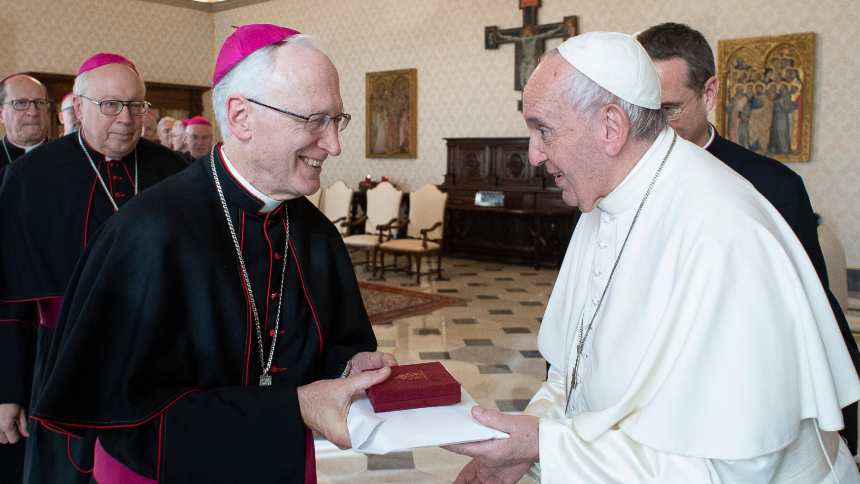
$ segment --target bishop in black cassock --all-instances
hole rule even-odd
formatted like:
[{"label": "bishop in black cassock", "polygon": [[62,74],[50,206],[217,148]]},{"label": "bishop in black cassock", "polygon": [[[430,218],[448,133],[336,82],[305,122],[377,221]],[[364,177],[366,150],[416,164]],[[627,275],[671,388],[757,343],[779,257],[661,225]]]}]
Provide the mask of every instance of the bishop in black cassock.
[{"label": "bishop in black cassock", "polygon": [[[397,364],[392,355],[379,354],[348,254],[337,229],[304,195],[318,190],[320,166],[327,156],[340,154],[336,128],[345,126],[336,71],[328,58],[295,31],[269,25],[243,26],[224,43],[213,80],[216,115],[221,111],[224,141],[181,173],[140,194],[107,222],[87,247],[68,286],[32,416],[48,428],[71,438],[97,434],[93,475],[100,484],[159,482],[169,483],[316,482],[312,428],[344,448],[350,445],[345,422],[352,394],[388,377],[389,369],[361,373],[365,370]],[[248,76],[266,80],[260,88],[269,98],[316,116],[317,124],[279,114],[250,101],[233,89],[244,89],[242,59],[271,44],[261,55],[270,55],[273,72]]]},{"label": "bishop in black cassock", "polygon": [[[23,471],[26,443],[25,434],[21,433],[20,423],[25,416],[22,412],[29,408],[30,386],[35,348],[35,333],[38,322],[36,303],[24,302],[13,304],[0,305],[0,341],[8,342],[10,347],[21,348],[19,353],[0,352],[0,484],[14,484],[23,482]],[[45,87],[37,80],[25,74],[15,74],[0,81],[0,122],[6,127],[6,133],[0,140],[0,180],[4,168],[17,160],[27,152],[47,142],[49,127],[47,93]]]},{"label": "bishop in black cassock", "polygon": [[[32,402],[40,392],[42,371],[53,337],[57,316],[66,287],[83,250],[100,226],[138,192],[183,169],[185,165],[172,151],[140,138],[140,116],[129,115],[127,106],[111,118],[101,113],[97,105],[83,119],[83,129],[34,149],[4,169],[0,189],[0,287],[0,308],[8,308],[26,302],[38,305],[38,330],[19,323],[14,337],[0,339],[0,353],[10,366],[5,366],[0,386],[4,392],[22,393],[33,382]],[[90,467],[78,464],[92,458],[93,441],[70,441],[30,421],[24,480],[29,483],[88,482]],[[121,68],[119,84],[126,81],[143,101],[143,85],[129,61],[108,57],[111,63],[101,64],[86,61],[79,76],[92,69],[96,69],[88,78],[87,96],[100,101],[104,100],[98,81],[107,74],[98,69]],[[97,141],[110,150],[113,142],[107,132],[120,132],[120,146],[128,146],[126,154],[110,159],[91,145]],[[34,376],[29,375],[28,358],[34,335],[37,340]],[[92,58],[104,61],[102,55]],[[130,135],[122,136],[123,129]]]}]

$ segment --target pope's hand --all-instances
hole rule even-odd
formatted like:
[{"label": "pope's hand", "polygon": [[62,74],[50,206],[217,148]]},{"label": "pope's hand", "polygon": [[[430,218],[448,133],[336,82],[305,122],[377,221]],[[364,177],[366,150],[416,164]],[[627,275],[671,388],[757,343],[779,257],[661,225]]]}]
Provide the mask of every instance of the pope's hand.
[{"label": "pope's hand", "polygon": [[508,433],[511,436],[507,439],[496,439],[470,443],[450,445],[442,447],[456,453],[470,456],[493,468],[501,468],[525,466],[523,475],[533,463],[539,461],[539,419],[533,416],[523,415],[509,415],[496,411],[476,406],[472,408],[472,414],[478,422],[488,427]]},{"label": "pope's hand", "polygon": [[375,371],[370,371],[340,379],[318,381],[298,388],[298,397],[301,414],[306,426],[317,432],[342,449],[351,448],[351,441],[346,422],[350,407],[353,394],[366,389],[385,380],[390,374],[390,370],[387,366]]},{"label": "pope's hand", "polygon": [[509,467],[491,467],[476,459],[474,459],[460,472],[454,484],[513,484],[519,481],[526,473],[532,464],[527,463]]},{"label": "pope's hand", "polygon": [[22,436],[28,437],[26,410],[18,404],[0,404],[0,444],[15,444]]},{"label": "pope's hand", "polygon": [[399,366],[393,354],[380,352],[362,352],[355,355],[352,359],[352,368],[348,376],[351,376],[360,374],[366,370],[388,367]]}]

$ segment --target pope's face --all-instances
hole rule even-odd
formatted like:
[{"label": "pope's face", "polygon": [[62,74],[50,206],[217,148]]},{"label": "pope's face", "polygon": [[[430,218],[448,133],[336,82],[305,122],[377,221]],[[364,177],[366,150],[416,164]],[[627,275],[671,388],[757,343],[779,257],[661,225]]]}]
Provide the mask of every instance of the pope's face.
[{"label": "pope's face", "polygon": [[172,136],[173,122],[166,122],[162,123],[158,129],[158,137],[162,145],[172,149]]},{"label": "pope's face", "polygon": [[704,93],[699,94],[688,86],[688,65],[686,61],[678,57],[673,57],[668,59],[653,61],[657,71],[661,87],[661,107],[682,109],[675,119],[670,120],[668,124],[685,140],[696,142],[708,131],[707,112],[707,101]]},{"label": "pope's face", "polygon": [[[141,137],[143,116],[134,116],[130,114],[128,106],[124,106],[118,115],[110,116],[101,113],[99,106],[84,98],[75,97],[76,112],[81,119],[84,135],[90,146],[103,155],[113,158],[120,158],[132,152]],[[116,100],[125,102],[144,101],[145,87],[138,75],[129,67],[119,64],[109,64],[91,70],[86,73],[86,83],[83,95],[97,102],[108,100]]]},{"label": "pope's face", "polygon": [[534,166],[544,165],[548,173],[554,176],[556,185],[563,190],[563,199],[568,205],[577,206],[583,212],[590,212],[603,197],[599,190],[602,177],[596,141],[595,121],[585,119],[576,112],[562,93],[559,78],[574,69],[558,54],[543,61],[527,83],[523,95],[523,112],[530,135],[529,148],[529,161]]},{"label": "pope's face", "polygon": [[10,78],[6,81],[5,88],[6,93],[5,102],[0,110],[0,123],[5,125],[7,138],[13,143],[23,147],[35,145],[43,141],[47,135],[49,127],[48,121],[49,110],[39,110],[34,103],[30,103],[28,109],[20,111],[14,109],[10,102],[23,99],[47,101],[44,87],[33,78],[21,75]]},{"label": "pope's face", "polygon": [[[252,110],[250,114],[253,125],[253,137],[255,149],[255,169],[261,176],[256,179],[269,180],[268,192],[276,195],[272,198],[285,200],[313,194],[319,189],[322,166],[328,156],[338,156],[341,151],[335,122],[330,122],[321,133],[311,133],[304,128],[305,121],[256,104],[248,103]],[[324,113],[333,117],[342,114],[343,104],[339,90],[338,73],[331,61],[321,52],[294,46],[287,46],[277,49],[275,69],[262,90],[263,94],[257,101],[303,116],[319,113]]]},{"label": "pope's face", "polygon": [[190,153],[193,158],[198,158],[207,154],[212,146],[212,130],[211,126],[200,124],[194,124],[187,127],[185,134],[186,139]]}]

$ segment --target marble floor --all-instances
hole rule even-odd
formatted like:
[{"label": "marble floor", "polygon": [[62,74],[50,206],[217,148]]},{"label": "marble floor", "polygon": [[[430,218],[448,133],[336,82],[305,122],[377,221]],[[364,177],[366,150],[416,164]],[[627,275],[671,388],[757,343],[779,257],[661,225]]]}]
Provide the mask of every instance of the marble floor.
[{"label": "marble floor", "polygon": [[[537,350],[537,335],[543,313],[558,272],[552,269],[534,270],[533,266],[443,258],[443,280],[423,277],[420,286],[415,285],[414,277],[401,273],[386,273],[386,280],[372,282],[413,290],[470,299],[468,305],[443,308],[427,314],[400,319],[388,324],[374,326],[380,349],[395,355],[401,365],[440,360],[479,405],[509,413],[521,413],[546,376],[545,362]],[[368,456],[340,450],[325,440],[316,440],[316,451],[319,483],[451,483],[470,459],[438,448],[432,448],[374,456]],[[361,266],[355,266],[359,280],[370,280],[370,274]],[[523,478],[522,483],[531,483],[531,479]]]}]

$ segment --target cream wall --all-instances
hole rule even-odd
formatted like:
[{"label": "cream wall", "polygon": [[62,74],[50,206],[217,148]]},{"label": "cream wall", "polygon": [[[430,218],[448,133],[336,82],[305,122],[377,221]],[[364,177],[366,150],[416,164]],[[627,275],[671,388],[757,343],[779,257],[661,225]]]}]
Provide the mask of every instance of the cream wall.
[{"label": "cream wall", "polygon": [[210,83],[213,46],[211,13],[130,0],[0,0],[0,30],[3,44],[0,50],[0,72],[4,74],[25,71],[37,71],[75,75],[85,59],[100,52],[109,52],[123,55],[133,61],[144,80],[171,83],[206,85]]},{"label": "cream wall", "polygon": [[2,44],[0,51],[0,79],[15,72],[32,71],[75,75],[83,62],[92,55],[102,52],[121,54],[132,61],[145,81],[200,85],[211,85],[211,68],[213,60],[213,17],[211,13],[131,0],[0,0],[0,37]]},{"label": "cream wall", "polygon": [[[313,1],[279,0],[215,14],[215,42],[218,47],[233,30],[230,26],[262,22],[287,26],[318,36],[340,72],[345,111],[353,114],[353,121],[341,138],[343,155],[327,162],[323,172],[323,187],[340,178],[353,187],[368,173],[376,179],[385,174],[405,189],[413,190],[426,183],[442,183],[446,158],[444,137],[526,136],[522,117],[516,110],[517,94],[513,93],[513,45],[505,45],[495,51],[483,50],[483,26],[516,27],[523,22],[515,0],[319,0]],[[704,3],[687,0],[636,1],[620,0],[543,0],[539,15],[540,23],[559,22],[566,15],[578,15],[580,31],[611,30],[632,33],[667,20],[687,23],[703,32],[716,52],[716,40],[804,32],[817,32],[817,60],[812,162],[788,165],[804,178],[815,210],[833,227],[846,247],[848,266],[860,266],[860,159],[860,126],[854,119],[860,111],[860,37],[856,27],[860,22],[856,0],[788,1],[723,0]],[[417,68],[419,80],[419,151],[417,160],[373,160],[365,158],[365,72]]]}]

